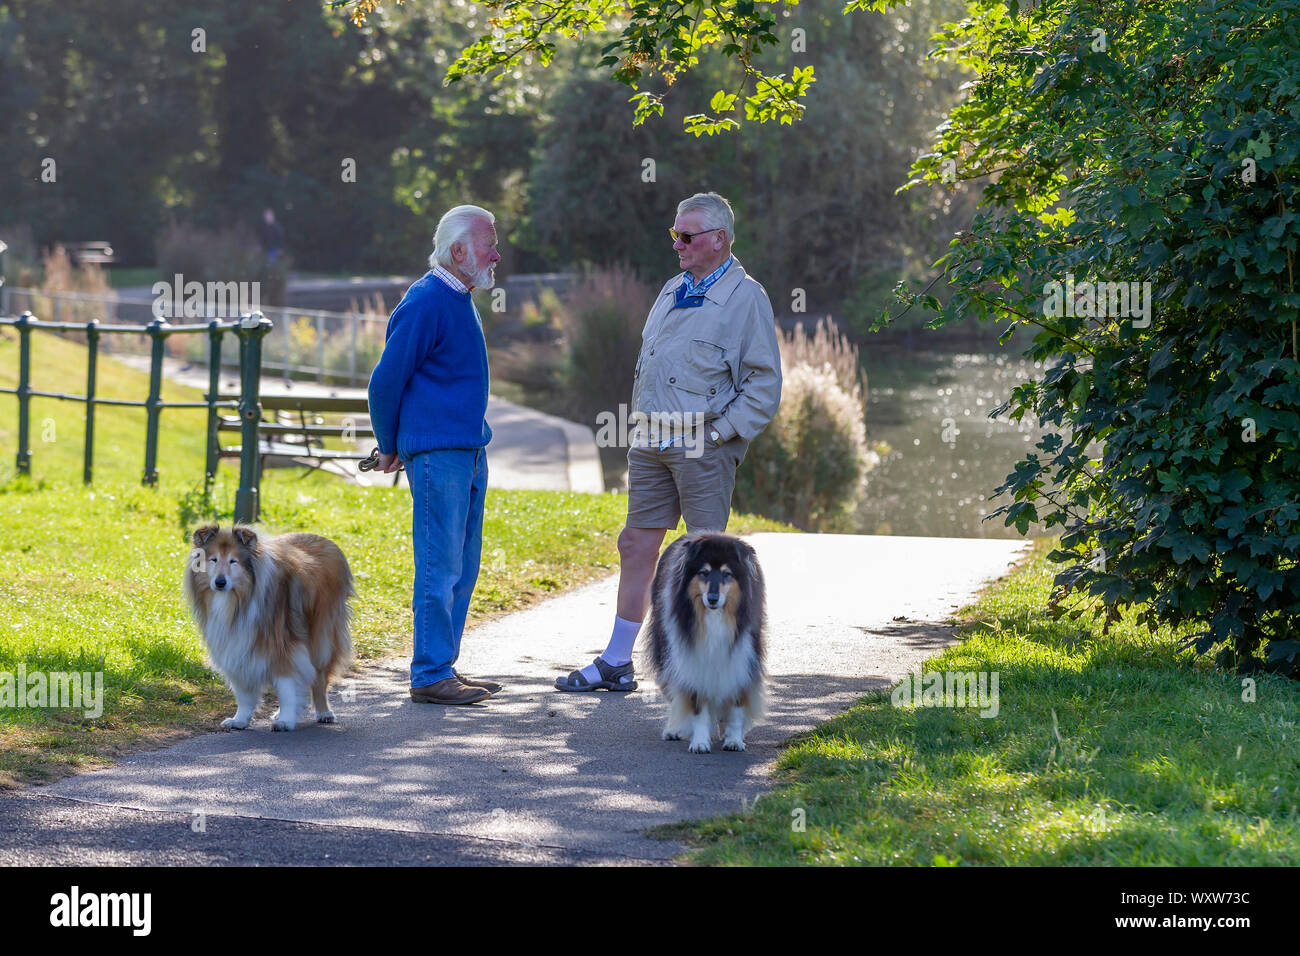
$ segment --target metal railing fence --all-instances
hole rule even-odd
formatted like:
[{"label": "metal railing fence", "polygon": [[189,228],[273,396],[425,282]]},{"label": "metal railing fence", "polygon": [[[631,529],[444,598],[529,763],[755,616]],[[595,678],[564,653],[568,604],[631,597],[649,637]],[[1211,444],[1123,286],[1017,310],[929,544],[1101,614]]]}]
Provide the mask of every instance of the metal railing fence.
[{"label": "metal railing fence", "polygon": [[[16,318],[5,318],[0,310],[0,326],[14,327],[19,335],[19,375],[17,388],[0,388],[0,393],[17,395],[19,417],[17,463],[18,473],[31,474],[30,401],[37,397],[86,403],[86,422],[83,461],[83,483],[92,482],[94,443],[94,414],[97,404],[146,408],[146,437],[142,484],[157,486],[158,433],[161,414],[165,408],[207,408],[207,450],[205,462],[205,493],[210,492],[220,456],[218,429],[221,408],[236,408],[241,422],[240,480],[235,503],[235,522],[255,522],[259,513],[258,488],[261,414],[260,391],[263,339],[272,331],[272,322],[258,311],[231,321],[213,319],[205,323],[171,325],[158,318],[146,325],[103,323],[93,319],[87,322],[48,322],[39,320],[29,311]],[[31,382],[31,347],[33,331],[71,331],[84,333],[88,339],[86,393],[82,395],[33,389]],[[142,336],[148,338],[150,355],[150,381],[148,398],[143,401],[102,398],[95,396],[100,339],[105,336]],[[164,402],[161,397],[163,361],[166,340],[173,335],[197,335],[208,333],[209,387],[203,402]],[[219,385],[223,336],[233,332],[239,343],[240,393],[237,401],[220,397]]]}]

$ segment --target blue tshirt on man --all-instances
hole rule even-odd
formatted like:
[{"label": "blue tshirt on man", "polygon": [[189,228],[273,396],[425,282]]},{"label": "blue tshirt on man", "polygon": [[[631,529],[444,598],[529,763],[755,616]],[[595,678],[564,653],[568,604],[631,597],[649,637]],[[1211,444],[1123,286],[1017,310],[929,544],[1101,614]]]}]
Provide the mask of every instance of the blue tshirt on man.
[{"label": "blue tshirt on man", "polygon": [[469,293],[452,288],[431,270],[410,287],[388,321],[385,348],[371,376],[368,389],[371,420],[380,452],[390,455],[395,450],[402,461],[431,450],[483,448],[493,436],[485,418],[489,392],[489,365],[481,320]]}]

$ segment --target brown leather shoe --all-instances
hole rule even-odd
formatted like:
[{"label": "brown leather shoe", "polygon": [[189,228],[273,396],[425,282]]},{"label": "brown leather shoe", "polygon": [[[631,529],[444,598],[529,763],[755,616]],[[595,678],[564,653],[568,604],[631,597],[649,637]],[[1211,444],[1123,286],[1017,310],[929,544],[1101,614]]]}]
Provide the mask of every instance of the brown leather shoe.
[{"label": "brown leather shoe", "polygon": [[419,703],[431,703],[451,705],[475,703],[490,696],[490,692],[481,687],[469,686],[453,676],[430,685],[410,688],[410,695],[412,700]]},{"label": "brown leather shoe", "polygon": [[496,682],[492,681],[469,678],[462,675],[457,671],[453,671],[454,676],[464,684],[473,687],[478,687],[488,690],[490,694],[494,694],[498,692],[502,689],[502,685]]}]

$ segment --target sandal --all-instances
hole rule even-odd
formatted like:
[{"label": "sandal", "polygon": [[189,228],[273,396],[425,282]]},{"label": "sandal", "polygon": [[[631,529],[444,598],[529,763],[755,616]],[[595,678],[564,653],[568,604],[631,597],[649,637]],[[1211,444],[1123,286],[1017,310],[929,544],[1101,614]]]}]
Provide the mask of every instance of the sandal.
[{"label": "sandal", "polygon": [[605,690],[622,692],[635,690],[638,686],[634,676],[633,664],[630,662],[624,665],[616,666],[607,663],[600,656],[593,661],[600,674],[601,680],[590,683],[580,670],[572,671],[567,678],[556,678],[554,687],[558,690],[565,691],[584,692],[604,689]]}]

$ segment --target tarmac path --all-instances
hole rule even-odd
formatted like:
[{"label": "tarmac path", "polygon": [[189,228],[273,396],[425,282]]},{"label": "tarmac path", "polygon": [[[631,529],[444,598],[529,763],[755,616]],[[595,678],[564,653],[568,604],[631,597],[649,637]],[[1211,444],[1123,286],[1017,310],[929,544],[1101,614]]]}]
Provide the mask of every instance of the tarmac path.
[{"label": "tarmac path", "polygon": [[660,740],[665,704],[648,680],[631,694],[556,692],[553,678],[587,663],[602,650],[612,623],[617,580],[613,577],[561,594],[539,605],[474,627],[465,634],[458,670],[467,675],[494,678],[507,685],[495,698],[466,708],[419,705],[409,700],[407,659],[383,660],[360,669],[333,697],[338,723],[273,734],[267,719],[271,697],[247,732],[215,731],[160,750],[135,754],[110,767],[0,796],[0,864],[357,864],[664,863],[683,848],[645,833],[653,825],[737,811],[771,789],[770,772],[786,739],[841,711],[871,690],[887,688],[954,639],[945,620],[1018,559],[1028,543],[1008,540],[763,533],[751,536],[768,581],[770,718],[749,733],[745,752],[688,753],[686,743]]}]

